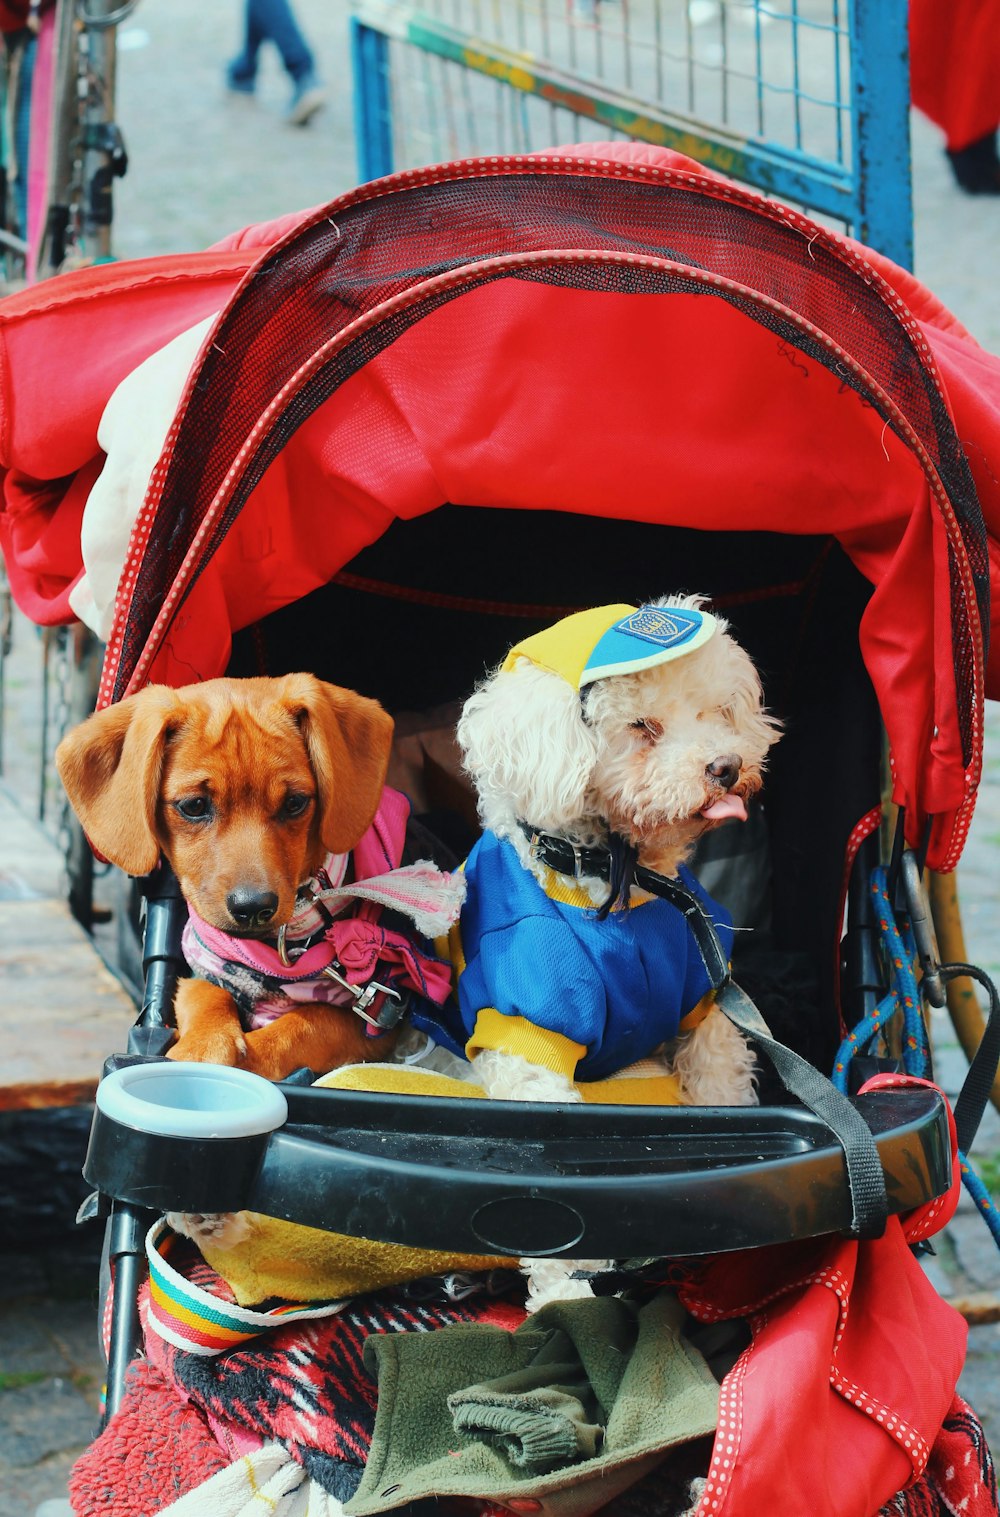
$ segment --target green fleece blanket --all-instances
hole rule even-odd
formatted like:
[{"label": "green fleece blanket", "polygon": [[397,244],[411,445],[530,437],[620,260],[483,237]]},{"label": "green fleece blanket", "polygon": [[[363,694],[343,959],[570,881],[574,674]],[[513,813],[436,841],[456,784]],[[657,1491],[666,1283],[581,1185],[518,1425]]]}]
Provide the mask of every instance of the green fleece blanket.
[{"label": "green fleece blanket", "polygon": [[713,1433],[717,1422],[718,1385],[701,1356],[680,1335],[684,1312],[671,1292],[662,1291],[642,1308],[617,1298],[590,1298],[550,1304],[512,1333],[487,1325],[464,1324],[427,1333],[372,1335],[365,1344],[365,1363],[378,1380],[378,1407],[371,1451],[359,1489],[344,1508],[350,1517],[367,1517],[425,1497],[534,1498],[551,1517],[586,1517],[658,1464],[671,1447]]}]

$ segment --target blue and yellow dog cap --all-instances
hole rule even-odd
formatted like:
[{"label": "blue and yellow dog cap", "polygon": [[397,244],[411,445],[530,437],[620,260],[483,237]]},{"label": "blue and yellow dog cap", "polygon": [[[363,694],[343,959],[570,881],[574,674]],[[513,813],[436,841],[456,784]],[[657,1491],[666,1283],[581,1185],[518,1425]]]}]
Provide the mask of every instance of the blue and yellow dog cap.
[{"label": "blue and yellow dog cap", "polygon": [[526,658],[538,666],[565,679],[573,688],[582,689],[596,680],[646,669],[681,657],[704,645],[715,634],[719,623],[710,613],[689,607],[616,604],[575,613],[512,647],[502,667],[512,670],[518,658]]}]

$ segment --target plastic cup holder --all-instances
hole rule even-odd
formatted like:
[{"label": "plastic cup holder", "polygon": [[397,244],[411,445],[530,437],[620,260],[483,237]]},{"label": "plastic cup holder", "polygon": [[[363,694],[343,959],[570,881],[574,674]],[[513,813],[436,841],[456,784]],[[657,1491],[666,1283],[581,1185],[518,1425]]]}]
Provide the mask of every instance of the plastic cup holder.
[{"label": "plastic cup holder", "polygon": [[231,1211],[247,1207],[273,1134],[287,1121],[288,1109],[284,1092],[257,1075],[219,1065],[164,1060],[124,1066],[107,1074],[98,1086],[84,1176],[103,1195],[155,1211]]},{"label": "plastic cup holder", "polygon": [[247,1071],[205,1063],[168,1061],[124,1067],[109,1074],[98,1085],[96,1100],[98,1111],[115,1123],[151,1135],[192,1139],[235,1139],[269,1134],[285,1124],[289,1112],[284,1094],[266,1080]]}]

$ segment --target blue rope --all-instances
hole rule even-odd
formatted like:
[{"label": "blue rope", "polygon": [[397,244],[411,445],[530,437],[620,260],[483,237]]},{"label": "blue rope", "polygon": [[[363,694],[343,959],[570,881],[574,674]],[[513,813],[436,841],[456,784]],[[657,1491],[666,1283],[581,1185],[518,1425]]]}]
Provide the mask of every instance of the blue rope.
[{"label": "blue rope", "polygon": [[888,969],[890,988],[873,1013],[862,1019],[840,1045],[834,1064],[833,1083],[846,1094],[850,1060],[869,1046],[874,1036],[901,1010],[903,1019],[903,1059],[906,1073],[925,1078],[929,1065],[929,1049],[914,966],[917,956],[909,926],[899,929],[889,895],[886,869],[880,866],[873,870],[870,889],[875,901],[885,960]]},{"label": "blue rope", "polygon": [[979,1210],[999,1249],[1000,1247],[1000,1216],[995,1202],[983,1181],[973,1168],[965,1154],[960,1151],[958,1156],[963,1184]]},{"label": "blue rope", "polygon": [[839,1047],[833,1068],[832,1082],[839,1091],[847,1095],[848,1088],[848,1072],[850,1060],[869,1045],[875,1035],[895,1013],[895,996],[891,991],[878,1005],[873,1013],[861,1019]]},{"label": "blue rope", "polygon": [[[870,888],[875,900],[885,963],[888,969],[890,988],[873,1012],[861,1020],[839,1046],[831,1082],[846,1095],[850,1060],[864,1050],[895,1015],[903,1013],[903,1063],[906,1074],[926,1078],[930,1062],[929,1047],[915,971],[917,952],[909,925],[898,926],[888,890],[887,870],[881,865],[873,870]],[[1000,1216],[990,1193],[965,1154],[959,1151],[961,1179],[1000,1248]]]}]

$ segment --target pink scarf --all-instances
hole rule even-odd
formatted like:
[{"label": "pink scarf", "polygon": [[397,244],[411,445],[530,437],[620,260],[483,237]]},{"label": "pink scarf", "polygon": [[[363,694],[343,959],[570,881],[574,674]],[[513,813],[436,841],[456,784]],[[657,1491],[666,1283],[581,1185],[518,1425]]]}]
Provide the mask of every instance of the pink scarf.
[{"label": "pink scarf", "polygon": [[[183,937],[183,953],[195,974],[231,991],[248,1028],[261,1026],[297,1005],[313,1002],[352,1007],[356,999],[348,987],[365,987],[371,980],[442,1004],[451,991],[451,967],[422,946],[417,935],[430,938],[443,934],[457,918],[464,896],[464,875],[445,873],[429,860],[399,867],[410,803],[399,793],[386,787],[374,822],[349,855],[328,855],[317,875],[304,886],[285,935],[288,964],[273,943],[228,935],[205,922],[191,908]],[[414,925],[411,933],[380,924],[384,907],[404,916]],[[326,924],[328,914],[333,916],[320,939],[300,953],[296,948]],[[386,998],[380,994],[369,1009],[373,1015]],[[350,858],[355,879],[344,884]],[[333,967],[340,980],[324,972]]]}]

